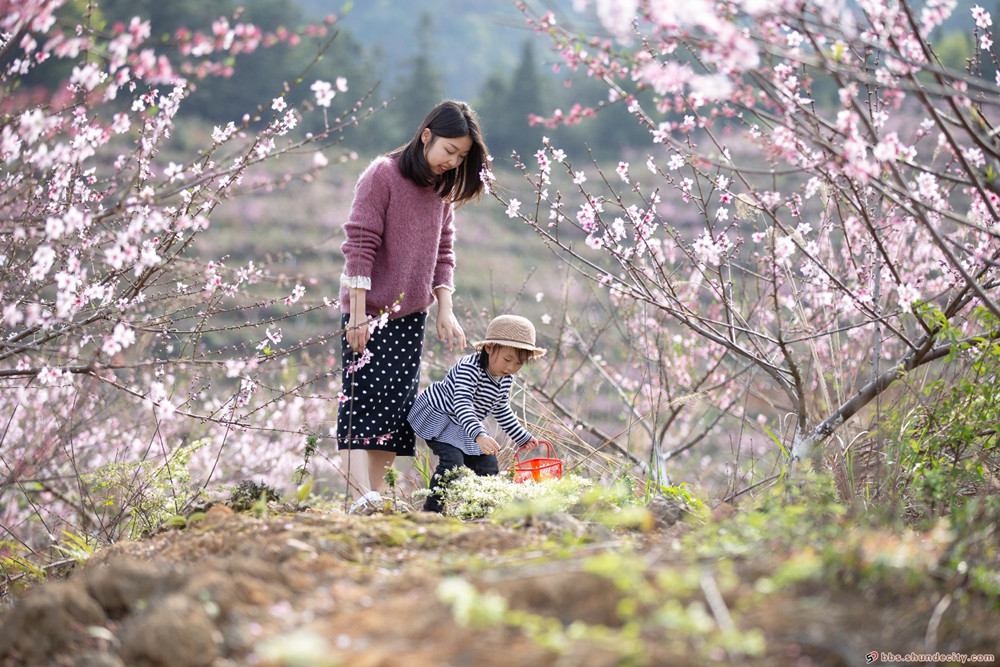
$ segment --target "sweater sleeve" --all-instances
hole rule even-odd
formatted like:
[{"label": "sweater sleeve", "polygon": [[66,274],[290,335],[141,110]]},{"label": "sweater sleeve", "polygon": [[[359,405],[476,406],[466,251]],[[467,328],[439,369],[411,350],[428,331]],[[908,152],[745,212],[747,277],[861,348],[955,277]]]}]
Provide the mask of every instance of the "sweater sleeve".
[{"label": "sweater sleeve", "polygon": [[346,238],[341,247],[345,259],[344,278],[349,279],[362,278],[370,280],[373,268],[375,256],[382,243],[386,217],[390,196],[389,184],[384,175],[383,170],[387,165],[380,160],[372,163],[360,177],[357,183],[349,217],[344,226]]},{"label": "sweater sleeve", "polygon": [[438,251],[437,261],[435,267],[432,288],[445,287],[454,290],[454,272],[456,264],[456,256],[454,250],[454,242],[455,232],[453,207],[447,203],[444,217]]}]

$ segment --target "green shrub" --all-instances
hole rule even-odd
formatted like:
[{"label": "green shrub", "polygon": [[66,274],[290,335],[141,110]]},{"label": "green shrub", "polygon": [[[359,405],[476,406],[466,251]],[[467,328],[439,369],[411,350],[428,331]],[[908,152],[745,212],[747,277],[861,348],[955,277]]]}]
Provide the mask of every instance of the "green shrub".
[{"label": "green shrub", "polygon": [[99,517],[104,537],[113,542],[120,538],[135,539],[154,530],[177,513],[192,499],[198,495],[197,489],[192,488],[189,466],[191,457],[196,451],[207,444],[203,439],[173,448],[163,462],[145,461],[137,463],[110,462],[91,473],[82,473],[79,478],[88,489],[88,500],[95,514]]},{"label": "green shrub", "polygon": [[233,510],[238,512],[247,511],[255,508],[260,503],[275,502],[280,500],[280,496],[276,490],[264,482],[255,482],[251,480],[242,480],[231,493],[229,503]]},{"label": "green shrub", "polygon": [[927,519],[956,512],[977,494],[997,492],[997,478],[1000,474],[1000,459],[997,455],[998,429],[1000,416],[1000,344],[993,338],[977,338],[957,344],[947,361],[964,356],[968,370],[958,378],[941,377],[923,388],[924,403],[909,413],[898,428],[894,449],[900,468],[901,488],[915,515]]}]

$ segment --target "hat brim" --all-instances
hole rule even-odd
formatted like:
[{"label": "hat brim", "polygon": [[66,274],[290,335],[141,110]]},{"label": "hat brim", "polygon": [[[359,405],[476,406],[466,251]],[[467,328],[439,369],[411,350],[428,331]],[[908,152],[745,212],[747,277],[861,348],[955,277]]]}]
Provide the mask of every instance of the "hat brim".
[{"label": "hat brim", "polygon": [[476,350],[481,350],[486,344],[495,344],[508,347],[526,350],[532,353],[532,358],[538,358],[546,354],[546,349],[528,345],[522,342],[507,340],[488,339],[476,342],[473,345]]}]

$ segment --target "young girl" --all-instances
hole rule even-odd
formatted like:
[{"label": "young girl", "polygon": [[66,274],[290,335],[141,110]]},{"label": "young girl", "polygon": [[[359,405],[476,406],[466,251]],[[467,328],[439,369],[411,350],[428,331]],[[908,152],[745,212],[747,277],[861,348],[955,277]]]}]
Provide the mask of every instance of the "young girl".
[{"label": "young girl", "polygon": [[461,358],[443,379],[430,385],[416,400],[409,414],[409,421],[416,433],[425,440],[439,460],[430,484],[431,493],[423,506],[424,511],[443,512],[441,487],[447,482],[446,473],[465,464],[479,476],[498,474],[497,453],[501,447],[489,434],[482,421],[490,414],[518,446],[539,443],[518,422],[509,404],[513,377],[527,360],[542,356],[546,351],[535,346],[535,328],[524,316],[502,315],[492,320],[488,326],[485,339],[475,345],[478,352]]},{"label": "young girl", "polygon": [[[374,160],[358,179],[342,249],[346,265],[341,280],[343,375],[341,403],[338,413],[337,434],[342,463],[355,499],[351,512],[368,512],[379,505],[384,474],[397,455],[413,456],[416,438],[406,419],[417,393],[426,317],[431,303],[437,302],[437,334],[450,350],[466,346],[465,334],[454,315],[451,296],[455,263],[453,209],[479,197],[483,189],[482,175],[488,168],[488,153],[475,112],[464,102],[444,101],[430,111],[409,143]],[[370,324],[382,313],[391,314],[385,326],[375,327]]]}]

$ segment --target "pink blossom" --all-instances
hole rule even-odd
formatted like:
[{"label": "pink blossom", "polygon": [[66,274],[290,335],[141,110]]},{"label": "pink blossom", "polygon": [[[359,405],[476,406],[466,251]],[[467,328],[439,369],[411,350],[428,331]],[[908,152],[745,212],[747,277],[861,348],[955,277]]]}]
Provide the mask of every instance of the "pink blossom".
[{"label": "pink blossom", "polygon": [[32,281],[40,281],[46,276],[53,265],[56,257],[56,253],[51,246],[43,245],[36,250],[33,257],[35,262],[31,268],[29,274]]},{"label": "pink blossom", "polygon": [[265,338],[257,346],[257,350],[262,350],[267,347],[280,344],[282,337],[281,329],[280,328],[273,332],[268,326],[265,331]]},{"label": "pink blossom", "polygon": [[627,182],[629,181],[629,163],[627,162],[620,161],[616,169],[616,172],[622,181]]},{"label": "pink blossom", "polygon": [[781,236],[776,239],[774,246],[774,253],[775,261],[780,264],[788,265],[792,256],[795,253],[796,247],[794,240],[789,236]]},{"label": "pink blossom", "polygon": [[74,67],[70,78],[70,82],[80,86],[89,91],[93,90],[104,80],[106,76],[95,63],[89,63],[81,67]]},{"label": "pink blossom", "polygon": [[589,233],[596,227],[596,213],[595,207],[588,203],[580,206],[576,215],[577,222],[581,229]]},{"label": "pink blossom", "polygon": [[113,115],[112,131],[116,134],[123,134],[129,131],[130,127],[130,120],[127,114],[119,112]]},{"label": "pink blossom", "polygon": [[254,149],[254,153],[258,159],[263,159],[269,155],[275,148],[275,139],[272,137],[261,137]]},{"label": "pink blossom", "polygon": [[921,300],[920,292],[910,283],[897,286],[897,295],[900,308],[903,312],[912,313],[912,309],[914,304]]},{"label": "pink blossom", "polygon": [[336,93],[330,83],[322,80],[318,80],[310,86],[316,97],[318,105],[322,107],[329,107]]},{"label": "pink blossom", "polygon": [[305,288],[300,284],[296,284],[296,285],[291,294],[285,298],[284,303],[286,306],[298,302],[305,293]]},{"label": "pink blossom", "polygon": [[354,373],[361,368],[368,364],[373,357],[371,350],[366,348],[360,356],[356,356],[354,360],[345,369],[345,373],[349,375]]},{"label": "pink blossom", "polygon": [[66,372],[58,368],[53,368],[47,365],[38,371],[37,378],[42,385],[51,386],[58,384],[67,374]]},{"label": "pink blossom", "polygon": [[618,37],[624,37],[628,35],[633,21],[636,17],[638,6],[638,0],[597,0],[597,15],[602,24],[614,35]]},{"label": "pink blossom", "polygon": [[992,24],[990,13],[985,10],[980,5],[976,5],[970,10],[975,21],[977,28],[987,30]]},{"label": "pink blossom", "polygon": [[16,303],[8,303],[3,308],[3,312],[2,317],[4,322],[7,326],[12,328],[20,324],[24,320],[24,316],[20,309],[18,308]]},{"label": "pink blossom", "polygon": [[535,156],[541,173],[546,174],[550,173],[551,169],[551,164],[547,155],[546,155],[544,150],[538,150]]},{"label": "pink blossom", "polygon": [[144,240],[141,251],[139,255],[138,261],[134,270],[136,276],[140,275],[143,270],[157,266],[163,261],[157,251],[156,244],[150,240]]},{"label": "pink blossom", "polygon": [[654,131],[652,129],[653,141],[654,144],[658,144],[665,143],[669,136],[670,124],[667,122],[661,122]]},{"label": "pink blossom", "polygon": [[174,182],[183,178],[184,166],[173,162],[170,162],[164,171],[164,176],[168,178],[170,182]]},{"label": "pink blossom", "polygon": [[65,225],[62,218],[54,217],[49,217],[46,221],[45,231],[47,239],[54,240],[60,238],[63,234],[65,230]]},{"label": "pink blossom", "polygon": [[236,128],[234,122],[229,122],[223,129],[216,125],[213,130],[212,137],[213,141],[218,144],[224,143],[226,141],[236,132]]},{"label": "pink blossom", "polygon": [[518,216],[519,211],[521,203],[516,198],[512,198],[509,202],[506,211],[506,215],[510,218],[514,218]]},{"label": "pink blossom", "polygon": [[643,65],[636,71],[635,76],[651,85],[656,93],[661,95],[676,94],[683,92],[684,87],[691,79],[693,74],[689,66],[673,61],[662,63],[654,60]]},{"label": "pink blossom", "polygon": [[289,109],[277,123],[276,130],[279,136],[284,136],[298,125],[299,118],[294,110]]},{"label": "pink blossom", "polygon": [[721,263],[723,256],[730,248],[731,244],[727,238],[722,234],[718,239],[713,239],[709,232],[705,231],[694,243],[692,247],[695,255],[701,263],[713,266],[717,266]]},{"label": "pink blossom", "polygon": [[240,392],[247,394],[251,394],[255,392],[257,388],[257,382],[251,377],[247,375],[241,378]]},{"label": "pink blossom", "polygon": [[170,422],[176,415],[177,406],[173,402],[166,398],[164,398],[156,404],[156,408],[155,413],[158,420],[164,422]]},{"label": "pink blossom", "polygon": [[[377,318],[373,318],[369,320],[369,329],[372,335],[377,331],[385,327],[389,323],[390,312],[386,311],[380,314]],[[394,308],[393,312],[398,312],[398,303]]]}]

